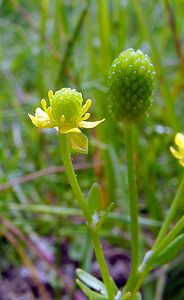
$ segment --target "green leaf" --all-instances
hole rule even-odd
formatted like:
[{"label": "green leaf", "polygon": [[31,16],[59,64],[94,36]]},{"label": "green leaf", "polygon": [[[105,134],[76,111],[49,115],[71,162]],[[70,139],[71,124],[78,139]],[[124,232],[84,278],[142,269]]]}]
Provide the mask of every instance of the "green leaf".
[{"label": "green leaf", "polygon": [[108,215],[113,209],[115,205],[113,202],[107,207],[107,208],[103,215],[103,217],[102,215],[97,223],[96,228],[100,229],[100,228],[108,216]]},{"label": "green leaf", "polygon": [[93,276],[81,269],[77,269],[76,272],[77,275],[80,280],[80,282],[84,283],[88,288],[92,289],[100,295],[106,296],[107,298],[107,292],[106,288],[102,282],[97,279]]},{"label": "green leaf", "polygon": [[88,298],[90,300],[108,300],[107,296],[101,295],[98,293],[94,291],[93,291],[88,287],[81,281],[78,279],[77,278],[76,282],[80,288]]},{"label": "green leaf", "polygon": [[151,258],[150,264],[153,266],[158,265],[163,265],[168,263],[176,257],[184,245],[184,234],[181,234],[171,242],[169,246],[156,257],[154,255],[152,260]]},{"label": "green leaf", "polygon": [[99,185],[96,183],[94,183],[91,188],[88,194],[87,200],[90,213],[92,216],[95,212],[99,213],[100,209],[100,198]]},{"label": "green leaf", "polygon": [[138,294],[132,299],[135,300],[142,300],[142,297],[140,293],[136,293]]},{"label": "green leaf", "polygon": [[67,134],[69,134],[70,145],[73,151],[85,154],[89,153],[88,152],[88,140],[87,138],[83,133],[79,132],[80,133],[74,132],[76,133],[72,132],[71,132]]}]

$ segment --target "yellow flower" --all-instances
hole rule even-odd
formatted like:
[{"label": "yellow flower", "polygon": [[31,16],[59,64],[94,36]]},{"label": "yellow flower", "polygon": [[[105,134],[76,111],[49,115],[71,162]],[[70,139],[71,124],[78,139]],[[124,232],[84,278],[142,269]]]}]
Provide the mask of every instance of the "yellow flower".
[{"label": "yellow flower", "polygon": [[179,161],[179,162],[184,168],[184,135],[180,133],[177,133],[175,137],[175,144],[177,145],[178,149],[176,150],[172,147],[170,147],[170,150],[174,157],[176,157]]},{"label": "yellow flower", "polygon": [[35,111],[35,115],[28,114],[32,122],[36,127],[43,128],[54,128],[62,134],[68,134],[71,147],[74,151],[84,153],[88,153],[88,141],[86,136],[81,132],[80,128],[93,128],[100,124],[104,119],[97,121],[92,122],[86,121],[90,116],[90,113],[87,112],[93,102],[89,98],[83,106],[83,99],[82,94],[78,92],[74,89],[68,88],[63,88],[60,90],[55,92],[55,95],[51,89],[48,93],[48,96],[50,104],[51,105],[47,107],[46,99],[41,100],[42,109],[38,107]]}]

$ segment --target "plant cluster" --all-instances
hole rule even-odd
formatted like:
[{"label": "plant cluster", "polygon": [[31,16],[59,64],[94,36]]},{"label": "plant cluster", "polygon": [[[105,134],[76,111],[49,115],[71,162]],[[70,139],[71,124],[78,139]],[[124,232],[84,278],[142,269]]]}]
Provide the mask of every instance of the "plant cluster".
[{"label": "plant cluster", "polygon": [[[109,213],[113,209],[114,205],[112,202],[103,212],[100,208],[100,204],[98,196],[98,185],[93,183],[86,200],[83,194],[74,171],[71,159],[71,150],[78,152],[87,153],[87,139],[81,132],[80,128],[93,128],[105,120],[90,122],[86,121],[90,116],[88,110],[91,104],[91,100],[87,100],[82,107],[83,99],[81,93],[69,88],[64,88],[54,93],[49,90],[48,97],[51,105],[47,107],[45,99],[41,100],[43,110],[38,107],[35,112],[35,116],[29,114],[30,119],[36,127],[45,128],[55,128],[58,132],[60,143],[60,150],[67,176],[76,199],[81,209],[86,222],[93,244],[94,251],[99,265],[103,283],[88,273],[81,269],[77,269],[77,283],[90,300],[127,300],[125,299],[135,300],[142,299],[141,295],[139,291],[144,280],[149,272],[157,266],[160,266],[168,263],[179,253],[183,246],[184,240],[184,234],[181,232],[184,226],[184,217],[182,217],[171,227],[174,218],[183,196],[184,192],[184,179],[183,179],[157,237],[151,249],[146,252],[142,260],[140,254],[140,231],[138,219],[138,203],[136,179],[134,129],[140,118],[144,117],[152,102],[152,96],[155,83],[155,73],[154,68],[148,56],[139,50],[128,49],[120,54],[114,61],[110,70],[109,81],[109,88],[108,93],[110,110],[116,119],[124,123],[124,131],[126,155],[127,159],[129,204],[131,245],[131,259],[132,263],[130,275],[125,285],[119,290],[110,275],[103,252],[100,240],[100,230]],[[181,133],[177,133],[175,140],[178,150],[171,147],[171,152],[179,161],[182,166],[184,165],[184,137]]]}]

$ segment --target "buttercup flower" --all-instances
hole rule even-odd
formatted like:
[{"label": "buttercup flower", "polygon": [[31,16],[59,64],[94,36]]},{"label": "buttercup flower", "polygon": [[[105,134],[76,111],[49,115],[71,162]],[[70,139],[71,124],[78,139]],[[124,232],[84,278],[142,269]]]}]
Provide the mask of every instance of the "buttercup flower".
[{"label": "buttercup flower", "polygon": [[176,150],[172,147],[170,147],[170,150],[174,157],[178,159],[180,164],[184,167],[184,135],[180,133],[177,133],[175,137],[175,144],[177,145],[178,149],[179,150]]},{"label": "buttercup flower", "polygon": [[55,92],[55,95],[51,89],[48,93],[48,96],[50,104],[51,105],[47,107],[46,99],[41,99],[41,104],[43,109],[39,108],[40,107],[36,108],[35,115],[28,114],[32,122],[36,127],[45,128],[54,128],[62,134],[68,134],[71,147],[74,151],[84,153],[88,153],[88,141],[86,136],[81,132],[80,128],[93,128],[100,124],[104,119],[97,121],[92,122],[86,121],[90,116],[90,113],[87,112],[93,102],[89,98],[83,106],[83,99],[82,94],[78,92],[74,89],[68,88],[63,88],[60,90]]}]

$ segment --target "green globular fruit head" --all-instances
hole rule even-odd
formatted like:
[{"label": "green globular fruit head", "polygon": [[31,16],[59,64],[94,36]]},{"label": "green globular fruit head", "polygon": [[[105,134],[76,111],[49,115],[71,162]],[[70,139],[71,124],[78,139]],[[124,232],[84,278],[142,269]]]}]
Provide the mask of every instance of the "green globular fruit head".
[{"label": "green globular fruit head", "polygon": [[148,110],[152,102],[152,97],[153,91],[155,84],[155,75],[156,75],[154,67],[149,57],[140,50],[129,49],[124,51],[114,60],[110,70],[109,79],[109,103],[110,109],[115,118],[120,121],[126,120],[135,122],[139,119],[143,117]]},{"label": "green globular fruit head", "polygon": [[49,97],[50,103],[51,109],[52,107],[52,112],[53,118],[57,121],[59,121],[62,115],[64,115],[66,123],[77,123],[79,120],[81,116],[82,104],[83,101],[82,94],[74,89],[68,88],[63,88],[53,94]]}]

